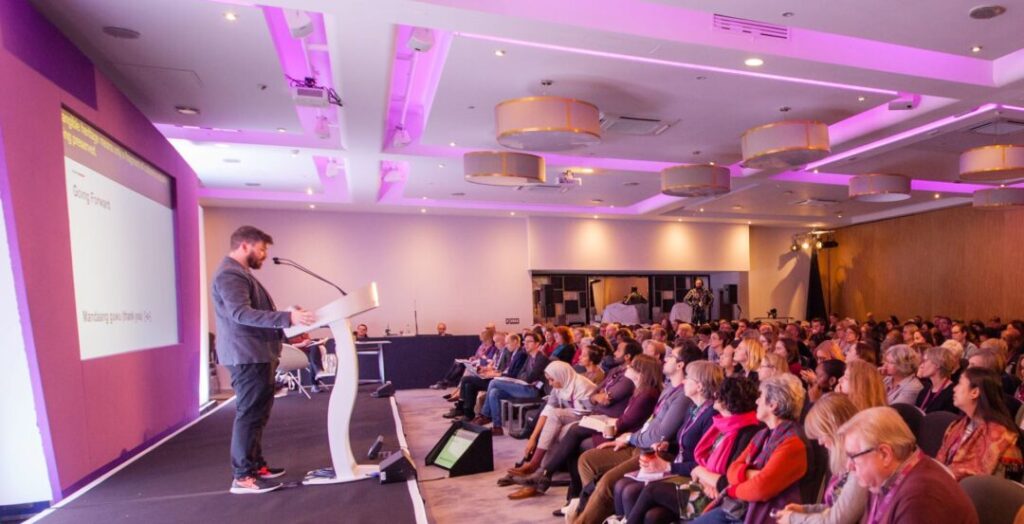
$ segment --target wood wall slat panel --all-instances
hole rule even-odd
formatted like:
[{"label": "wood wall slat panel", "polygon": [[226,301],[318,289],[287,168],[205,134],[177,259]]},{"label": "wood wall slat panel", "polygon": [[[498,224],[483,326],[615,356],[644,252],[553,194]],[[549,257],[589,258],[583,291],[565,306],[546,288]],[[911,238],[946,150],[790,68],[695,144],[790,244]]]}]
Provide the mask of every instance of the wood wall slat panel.
[{"label": "wood wall slat panel", "polygon": [[[831,309],[842,315],[862,319],[871,311],[877,319],[893,314],[901,318],[917,315],[928,317],[940,314],[962,319],[987,318],[997,315],[1005,320],[1024,317],[1024,210],[982,211],[967,207],[956,207],[932,212],[842,228],[835,233],[840,247],[822,252],[820,260],[824,284],[832,286]],[[831,272],[827,258],[831,256]]]}]

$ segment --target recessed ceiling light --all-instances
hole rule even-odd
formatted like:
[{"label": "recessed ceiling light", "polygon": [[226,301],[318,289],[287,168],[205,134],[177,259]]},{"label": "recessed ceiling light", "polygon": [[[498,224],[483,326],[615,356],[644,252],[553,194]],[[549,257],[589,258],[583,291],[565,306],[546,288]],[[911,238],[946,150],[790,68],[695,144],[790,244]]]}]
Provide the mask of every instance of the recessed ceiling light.
[{"label": "recessed ceiling light", "polygon": [[787,112],[791,111],[792,108],[789,106],[783,106],[779,108],[780,113],[781,112]]},{"label": "recessed ceiling light", "polygon": [[699,208],[699,212],[703,213],[706,210],[703,208]]},{"label": "recessed ceiling light", "polygon": [[474,105],[470,105],[466,107],[468,108],[466,109],[472,110],[476,109],[476,106]]},{"label": "recessed ceiling light", "polygon": [[502,49],[498,49],[494,51],[495,56],[502,57],[507,55],[506,51]]},{"label": "recessed ceiling light", "polygon": [[741,205],[734,205],[733,204],[732,209],[737,210],[742,210],[743,208],[743,206]]},{"label": "recessed ceiling light", "polygon": [[596,198],[591,200],[591,203],[598,204],[605,202],[602,200],[604,199],[596,199]]},{"label": "recessed ceiling light", "polygon": [[857,99],[858,102],[864,102],[866,99],[866,97],[864,96],[859,96]]},{"label": "recessed ceiling light", "polygon": [[575,168],[571,170],[575,173],[582,174],[593,174],[595,169],[587,167],[583,167],[581,168]]},{"label": "recessed ceiling light", "polygon": [[178,113],[191,116],[200,114],[200,110],[197,108],[189,106],[177,105],[179,106],[175,106],[175,109]]},{"label": "recessed ceiling light", "polygon": [[444,168],[446,164],[440,163],[438,164],[438,168]]},{"label": "recessed ceiling light", "polygon": [[796,13],[792,12],[786,11],[788,12],[783,12],[781,16],[786,18],[793,17],[795,14]]},{"label": "recessed ceiling light", "polygon": [[819,169],[815,169],[814,168],[813,173],[817,174],[819,173]]},{"label": "recessed ceiling light", "polygon": [[422,195],[421,200],[428,200],[428,197],[427,196],[423,196]]},{"label": "recessed ceiling light", "polygon": [[678,218],[677,221],[678,222],[682,222],[683,220],[682,218]]},{"label": "recessed ceiling light", "polygon": [[280,127],[275,130],[279,133],[284,133],[288,130],[284,129],[286,128]]},{"label": "recessed ceiling light", "polygon": [[623,186],[628,187],[634,187],[639,185],[639,182],[627,182],[623,184]]},{"label": "recessed ceiling light", "polygon": [[599,219],[599,216],[597,215],[593,215],[593,219]]},{"label": "recessed ceiling light", "polygon": [[465,193],[463,192],[455,192],[450,194],[452,195],[450,196],[460,197],[465,196]]},{"label": "recessed ceiling light", "polygon": [[707,76],[706,76],[700,75],[702,76],[696,76],[695,79],[699,81],[702,81],[707,79]]},{"label": "recessed ceiling light", "polygon": [[942,196],[938,193],[935,193],[933,196],[934,199],[938,199]]},{"label": "recessed ceiling light", "polygon": [[511,217],[512,216],[514,216],[517,214],[513,211],[509,213]]},{"label": "recessed ceiling light", "polygon": [[300,150],[298,149],[295,149],[291,150],[291,155],[294,157],[299,155],[300,154]]},{"label": "recessed ceiling light", "polygon": [[714,166],[717,164],[713,161],[711,161],[710,160],[709,165]]},{"label": "recessed ceiling light", "polygon": [[309,186],[306,190],[307,195],[313,195],[314,192],[312,188],[310,187]]},{"label": "recessed ceiling light", "polygon": [[999,188],[1000,187],[1001,188],[1005,188],[1006,186],[1006,184],[1000,184]]},{"label": "recessed ceiling light", "polygon": [[842,219],[843,217],[843,215],[842,214],[838,214],[837,217],[837,218]]},{"label": "recessed ceiling light", "polygon": [[747,221],[748,226],[749,225],[752,225],[752,221]]},{"label": "recessed ceiling light", "polygon": [[244,184],[250,187],[257,187],[261,186],[261,184],[256,182],[248,182]]},{"label": "recessed ceiling light", "polygon": [[420,211],[422,213],[426,213],[427,211],[427,209],[425,208],[421,208]]},{"label": "recessed ceiling light", "polygon": [[744,62],[745,65],[749,67],[759,67],[764,65],[764,60],[760,58],[754,57],[750,57],[752,58],[747,58]]},{"label": "recessed ceiling light", "polygon": [[983,50],[983,46],[977,45],[975,45],[971,47],[971,52],[974,53],[979,53]]},{"label": "recessed ceiling light", "polygon": [[235,12],[228,11],[223,14],[226,21],[236,21],[238,20],[238,16]]},{"label": "recessed ceiling light", "polygon": [[316,205],[314,204],[309,204],[309,209],[315,209],[316,207]]},{"label": "recessed ceiling light", "polygon": [[241,162],[241,160],[237,158],[224,158],[223,161],[225,163],[236,164]]},{"label": "recessed ceiling light", "polygon": [[101,29],[102,31],[109,36],[122,39],[138,39],[141,35],[139,32],[132,29],[115,26],[106,26]]},{"label": "recessed ceiling light", "polygon": [[449,142],[449,146],[451,147],[455,147],[456,145],[457,144],[453,141],[454,142]]},{"label": "recessed ceiling light", "polygon": [[974,19],[985,20],[996,17],[1005,13],[1007,9],[1001,5],[984,5],[972,8],[969,12],[969,16]]}]

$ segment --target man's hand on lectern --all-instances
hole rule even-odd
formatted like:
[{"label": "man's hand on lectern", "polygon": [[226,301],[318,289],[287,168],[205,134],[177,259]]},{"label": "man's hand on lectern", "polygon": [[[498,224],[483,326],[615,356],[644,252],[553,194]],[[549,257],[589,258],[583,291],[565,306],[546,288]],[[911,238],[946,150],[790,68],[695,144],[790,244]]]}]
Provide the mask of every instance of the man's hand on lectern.
[{"label": "man's hand on lectern", "polygon": [[315,313],[305,310],[298,306],[293,306],[291,313],[291,325],[311,325],[316,321],[316,317]]}]

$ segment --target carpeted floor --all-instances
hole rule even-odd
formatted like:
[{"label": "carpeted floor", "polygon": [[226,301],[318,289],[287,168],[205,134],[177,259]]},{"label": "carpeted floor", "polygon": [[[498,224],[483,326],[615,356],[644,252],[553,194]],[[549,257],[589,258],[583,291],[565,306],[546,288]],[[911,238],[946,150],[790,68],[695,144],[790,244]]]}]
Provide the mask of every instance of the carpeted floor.
[{"label": "carpeted floor", "polygon": [[[229,458],[230,429],[234,415],[233,405],[229,404],[136,461],[62,508],[41,519],[44,524],[55,523],[143,522],[148,523],[268,523],[341,522],[354,524],[380,522],[407,524],[416,521],[407,483],[381,485],[374,479],[336,485],[292,487],[261,495],[233,495],[228,493],[231,477]],[[331,465],[326,433],[326,411],[329,394],[317,394],[310,401],[294,392],[286,397],[277,399],[263,441],[265,455],[272,465],[288,468],[288,473],[280,479],[287,482],[300,481],[306,471]],[[352,446],[358,460],[366,463],[365,452],[378,434],[385,435],[383,450],[398,449],[397,435],[390,400],[370,398],[368,394],[376,386],[363,386],[357,398],[351,431]]]},{"label": "carpeted floor", "polygon": [[424,465],[424,458],[450,425],[450,421],[441,417],[452,405],[441,398],[445,391],[422,389],[398,391],[396,395],[400,414],[411,454],[415,458],[419,472],[420,490],[423,495],[430,523],[442,524],[497,522],[506,524],[546,522],[556,524],[565,520],[552,516],[551,512],[565,504],[566,487],[553,487],[544,495],[524,500],[514,501],[507,499],[507,495],[519,487],[498,487],[495,482],[521,458],[526,442],[506,436],[493,438],[495,471],[453,478],[447,478],[447,471],[437,467]]}]

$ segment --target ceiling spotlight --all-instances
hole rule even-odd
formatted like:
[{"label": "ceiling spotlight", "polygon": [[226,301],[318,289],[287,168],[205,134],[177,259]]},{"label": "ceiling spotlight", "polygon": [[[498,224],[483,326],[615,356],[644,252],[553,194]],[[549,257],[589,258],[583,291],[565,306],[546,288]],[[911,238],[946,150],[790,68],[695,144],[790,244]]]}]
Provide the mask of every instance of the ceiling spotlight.
[{"label": "ceiling spotlight", "polygon": [[821,240],[817,240],[815,243],[815,249],[819,249],[818,250],[822,249],[823,245],[823,243]]},{"label": "ceiling spotlight", "polygon": [[979,45],[975,45],[970,48],[972,53],[980,53],[983,49],[983,47]]},{"label": "ceiling spotlight", "polygon": [[702,206],[700,209],[699,207],[699,212],[703,213],[705,210]]},{"label": "ceiling spotlight", "polygon": [[284,133],[288,130],[284,129],[286,128],[280,127],[275,130],[279,133]]},{"label": "ceiling spotlight", "polygon": [[709,165],[713,166],[717,164],[713,161],[711,161],[710,160]]},{"label": "ceiling spotlight", "polygon": [[502,49],[498,49],[494,51],[495,56],[502,57],[507,55],[506,51]]},{"label": "ceiling spotlight", "polygon": [[866,99],[867,98],[863,96],[859,96],[857,99],[858,102],[864,102]]},{"label": "ceiling spotlight", "polygon": [[682,218],[678,218],[677,221],[678,222],[682,222],[683,220]]},{"label": "ceiling spotlight", "polygon": [[291,155],[294,157],[298,156],[300,154],[300,150],[298,149],[295,149],[291,150]]},{"label": "ceiling spotlight", "polygon": [[517,214],[513,211],[509,213],[511,217],[512,216],[514,216]]},{"label": "ceiling spotlight", "polygon": [[597,215],[593,215],[593,219],[599,219],[599,216]]},{"label": "ceiling spotlight", "polygon": [[439,163],[438,166],[438,168],[442,168],[442,170],[445,166],[445,164],[441,163]]},{"label": "ceiling spotlight", "polygon": [[448,145],[451,147],[456,147],[456,144],[453,140],[451,143],[450,141]]},{"label": "ceiling spotlight", "polygon": [[806,240],[804,240],[801,245],[802,248],[805,249],[805,250],[810,248],[810,245],[808,241]]},{"label": "ceiling spotlight", "polygon": [[224,13],[224,16],[225,20],[233,22],[238,20],[238,15],[233,12],[229,11]]},{"label": "ceiling spotlight", "polygon": [[422,213],[426,213],[427,211],[427,209],[425,208],[421,208],[420,211]]},{"label": "ceiling spotlight", "polygon": [[760,58],[754,57],[750,57],[752,58],[747,58],[744,62],[745,65],[749,67],[759,67],[764,65],[764,60]]},{"label": "ceiling spotlight", "polygon": [[200,114],[200,110],[197,108],[189,106],[177,105],[179,106],[175,106],[175,110],[179,113],[183,115],[187,115],[191,116]]},{"label": "ceiling spotlight", "polygon": [[309,186],[306,190],[307,195],[313,195],[314,192],[312,188],[310,187]]},{"label": "ceiling spotlight", "polygon": [[309,204],[309,209],[314,209],[316,208],[315,204]]},{"label": "ceiling spotlight", "polygon": [[938,199],[942,196],[938,193],[935,193],[933,196],[934,199]]},{"label": "ceiling spotlight", "polygon": [[428,197],[427,196],[423,196],[422,195],[421,200],[428,200]]},{"label": "ceiling spotlight", "polygon": [[748,226],[749,225],[752,225],[752,221],[747,221]]},{"label": "ceiling spotlight", "polygon": [[790,247],[791,252],[795,252],[799,250],[800,247],[798,246],[796,242],[794,242]]},{"label": "ceiling spotlight", "polygon": [[411,144],[413,140],[409,132],[401,125],[396,127],[391,139],[392,146],[396,148],[402,148]]}]

